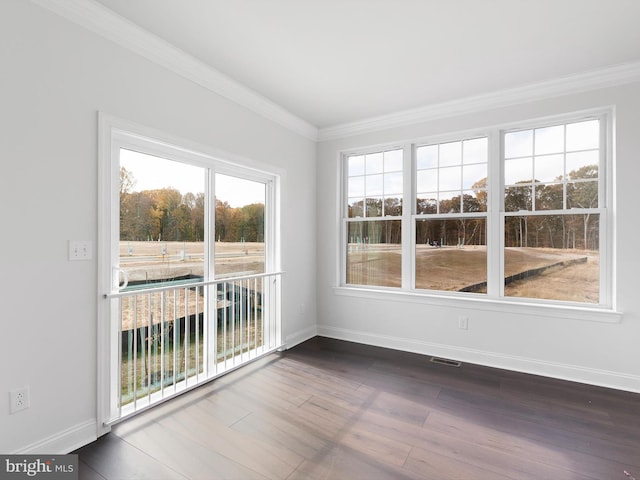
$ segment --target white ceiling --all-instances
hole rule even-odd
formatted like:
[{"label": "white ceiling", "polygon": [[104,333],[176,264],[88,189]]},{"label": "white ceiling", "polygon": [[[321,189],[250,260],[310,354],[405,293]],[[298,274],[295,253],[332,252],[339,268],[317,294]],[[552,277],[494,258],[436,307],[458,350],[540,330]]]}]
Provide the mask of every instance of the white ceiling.
[{"label": "white ceiling", "polygon": [[167,0],[97,0],[104,6],[268,99],[319,129],[416,108],[486,94],[640,60],[640,0]]}]

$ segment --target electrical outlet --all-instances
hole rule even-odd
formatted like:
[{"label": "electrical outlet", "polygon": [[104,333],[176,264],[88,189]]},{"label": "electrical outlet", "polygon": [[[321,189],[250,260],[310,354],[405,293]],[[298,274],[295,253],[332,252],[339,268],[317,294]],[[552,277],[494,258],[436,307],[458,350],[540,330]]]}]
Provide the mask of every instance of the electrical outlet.
[{"label": "electrical outlet", "polygon": [[459,318],[459,328],[463,330],[468,330],[468,317],[466,316],[460,315]]},{"label": "electrical outlet", "polygon": [[30,401],[29,388],[30,387],[26,386],[21,388],[15,389],[10,391],[10,412],[11,414],[27,409],[30,405]]}]

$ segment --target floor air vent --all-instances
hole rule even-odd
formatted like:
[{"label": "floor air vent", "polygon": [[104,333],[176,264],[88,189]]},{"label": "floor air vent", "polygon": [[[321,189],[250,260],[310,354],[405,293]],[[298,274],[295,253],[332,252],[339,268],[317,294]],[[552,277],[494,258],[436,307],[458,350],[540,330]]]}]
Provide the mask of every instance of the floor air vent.
[{"label": "floor air vent", "polygon": [[433,363],[449,366],[455,367],[459,367],[461,366],[461,362],[448,359],[441,358],[435,357],[431,357],[430,361]]}]

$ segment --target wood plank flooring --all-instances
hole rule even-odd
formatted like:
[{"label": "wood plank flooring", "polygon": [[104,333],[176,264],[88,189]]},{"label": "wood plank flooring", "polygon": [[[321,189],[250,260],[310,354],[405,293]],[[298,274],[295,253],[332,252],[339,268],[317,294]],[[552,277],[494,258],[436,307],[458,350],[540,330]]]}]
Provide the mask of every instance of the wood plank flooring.
[{"label": "wood plank flooring", "polygon": [[624,471],[640,480],[640,395],[466,364],[458,368],[434,364],[423,356],[317,337],[286,352],[274,354],[114,427],[112,433],[79,450],[81,479],[123,480],[128,479],[236,479],[240,480],[403,479],[464,480],[565,479],[630,480]]}]

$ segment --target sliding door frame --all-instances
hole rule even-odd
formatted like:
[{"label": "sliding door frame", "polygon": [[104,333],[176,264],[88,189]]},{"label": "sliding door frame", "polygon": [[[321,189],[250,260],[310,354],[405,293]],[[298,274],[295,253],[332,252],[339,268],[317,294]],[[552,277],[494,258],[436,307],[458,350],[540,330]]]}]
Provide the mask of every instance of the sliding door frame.
[{"label": "sliding door frame", "polygon": [[[280,272],[281,259],[280,236],[280,193],[282,172],[274,168],[265,168],[257,162],[226,152],[220,151],[100,112],[98,118],[98,246],[97,250],[98,272],[97,346],[97,437],[108,433],[114,418],[114,392],[118,391],[119,380],[118,372],[114,371],[113,356],[119,347],[117,323],[114,319],[114,302],[109,296],[119,290],[117,265],[119,257],[119,157],[121,147],[207,169],[206,170],[205,205],[205,244],[204,277],[209,280],[214,280],[215,246],[215,174],[219,173],[264,183],[265,187],[265,273]],[[277,302],[276,319],[279,345],[281,345],[280,302]],[[211,363],[209,359],[204,359],[207,364]]]}]

